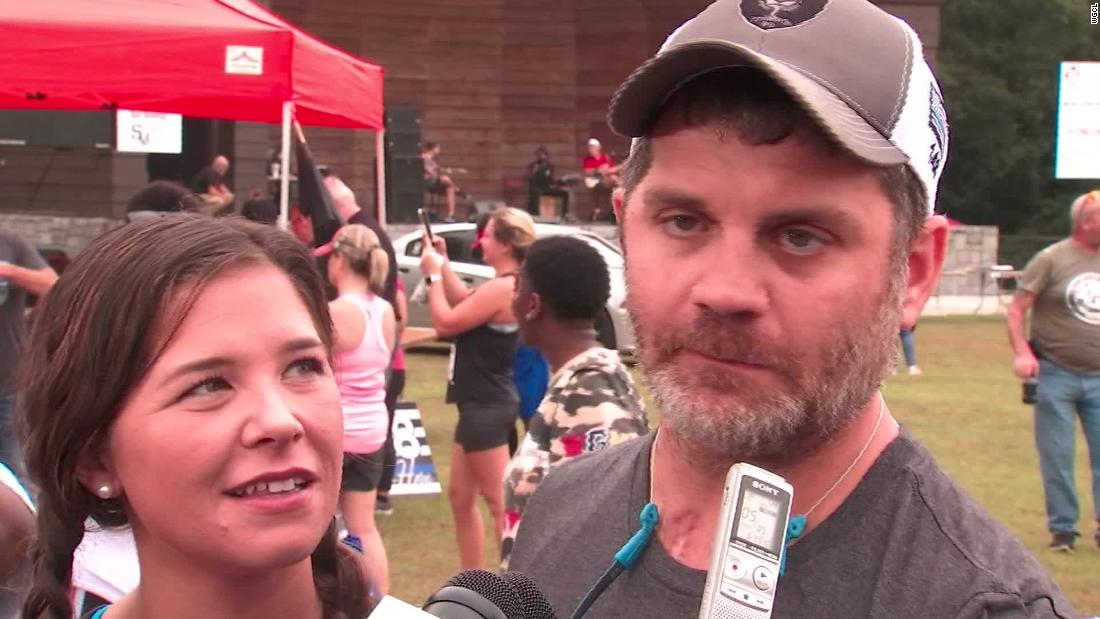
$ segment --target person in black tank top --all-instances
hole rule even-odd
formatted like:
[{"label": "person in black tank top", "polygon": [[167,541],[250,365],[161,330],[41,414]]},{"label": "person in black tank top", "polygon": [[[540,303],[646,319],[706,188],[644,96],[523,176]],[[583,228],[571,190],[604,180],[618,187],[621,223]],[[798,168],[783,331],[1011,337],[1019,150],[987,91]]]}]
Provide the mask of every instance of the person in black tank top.
[{"label": "person in black tank top", "polygon": [[485,263],[495,269],[496,277],[473,291],[467,288],[449,266],[444,240],[436,238],[434,246],[425,242],[421,265],[428,287],[428,303],[434,327],[441,337],[455,337],[446,402],[457,404],[459,416],[455,434],[448,494],[454,516],[458,547],[463,569],[482,569],[484,562],[484,527],[477,506],[478,493],[484,498],[493,517],[498,541],[503,530],[503,476],[509,457],[507,446],[509,430],[515,423],[518,399],[512,376],[512,364],[519,331],[511,307],[515,284],[514,276],[535,238],[533,221],[527,213],[511,207],[496,210],[491,215],[478,241]]}]

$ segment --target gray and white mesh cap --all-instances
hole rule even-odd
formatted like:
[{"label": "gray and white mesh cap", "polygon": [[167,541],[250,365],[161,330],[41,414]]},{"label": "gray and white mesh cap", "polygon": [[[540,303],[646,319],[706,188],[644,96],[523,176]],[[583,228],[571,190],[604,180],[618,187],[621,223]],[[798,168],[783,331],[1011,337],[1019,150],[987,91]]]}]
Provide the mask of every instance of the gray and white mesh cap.
[{"label": "gray and white mesh cap", "polygon": [[929,199],[928,208],[931,214],[948,147],[948,125],[940,90],[925,60],[918,35],[904,22],[864,0],[718,0],[670,35],[656,55],[635,70],[618,89],[610,102],[609,123],[614,132],[629,138],[645,136],[662,108],[680,86],[705,73],[726,67],[749,66],[762,70],[792,95],[828,134],[856,157],[878,167],[907,163],[924,184]]}]

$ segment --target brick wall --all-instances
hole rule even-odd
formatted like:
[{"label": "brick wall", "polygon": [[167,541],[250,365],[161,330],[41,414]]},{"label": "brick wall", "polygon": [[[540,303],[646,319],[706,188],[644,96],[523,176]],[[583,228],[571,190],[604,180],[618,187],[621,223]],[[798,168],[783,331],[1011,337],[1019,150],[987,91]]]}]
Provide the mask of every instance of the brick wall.
[{"label": "brick wall", "polygon": [[93,239],[107,231],[122,224],[121,220],[103,217],[76,217],[72,216],[0,213],[0,226],[14,230],[34,246],[41,248],[62,249],[72,258],[78,253]]},{"label": "brick wall", "polygon": [[[606,0],[596,3],[573,0],[407,0],[401,3],[355,0],[272,0],[271,6],[283,16],[342,49],[381,64],[386,69],[386,104],[415,106],[422,111],[423,139],[443,144],[442,163],[470,170],[456,180],[475,198],[519,200],[519,194],[507,195],[505,181],[521,178],[536,146],[546,145],[559,174],[578,172],[587,137],[599,137],[611,155],[621,160],[628,152],[628,142],[609,132],[605,119],[607,103],[614,89],[633,68],[652,53],[675,27],[709,4],[710,0]],[[347,177],[365,205],[373,194],[373,137],[367,132],[313,130],[308,131],[316,157]],[[934,58],[939,36],[939,0],[883,0],[885,9],[908,19],[923,36],[929,57]]]},{"label": "brick wall", "polygon": [[[605,142],[607,152],[620,159],[628,153],[627,141],[612,134],[605,124],[606,105],[614,89],[632,69],[656,50],[667,34],[711,0],[433,0],[261,0],[280,15],[335,46],[385,67],[385,102],[390,105],[411,105],[421,109],[424,139],[443,143],[442,163],[469,169],[458,181],[475,199],[505,198],[504,180],[522,177],[536,145],[547,145],[560,174],[578,171],[587,137],[596,136]],[[103,152],[0,147],[0,212],[64,213],[96,217],[120,217],[127,197],[144,182],[144,157]],[[367,131],[306,129],[317,161],[328,164],[348,181],[364,205],[374,204],[374,134]],[[239,122],[232,133],[235,140],[234,189],[243,197],[251,187],[267,188],[261,172],[268,151],[279,146],[279,128]],[[938,44],[940,0],[880,0],[884,8],[909,20],[923,37],[927,54],[934,59]]]}]

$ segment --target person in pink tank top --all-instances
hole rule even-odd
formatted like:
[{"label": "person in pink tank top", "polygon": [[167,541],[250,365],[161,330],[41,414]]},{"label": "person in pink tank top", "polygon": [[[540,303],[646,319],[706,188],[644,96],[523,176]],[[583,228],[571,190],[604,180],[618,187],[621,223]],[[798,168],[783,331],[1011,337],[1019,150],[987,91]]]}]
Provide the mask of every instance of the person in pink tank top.
[{"label": "person in pink tank top", "polygon": [[339,296],[329,304],[335,330],[334,367],[341,397],[344,425],[344,460],[340,504],[349,534],[361,540],[368,575],[380,594],[385,595],[389,587],[388,564],[384,546],[375,522],[375,504],[378,485],[381,478],[388,421],[386,405],[386,372],[391,360],[396,338],[396,318],[392,306],[380,296],[389,266],[387,256],[374,232],[362,225],[352,224],[339,230],[327,248],[329,255],[328,276]]}]

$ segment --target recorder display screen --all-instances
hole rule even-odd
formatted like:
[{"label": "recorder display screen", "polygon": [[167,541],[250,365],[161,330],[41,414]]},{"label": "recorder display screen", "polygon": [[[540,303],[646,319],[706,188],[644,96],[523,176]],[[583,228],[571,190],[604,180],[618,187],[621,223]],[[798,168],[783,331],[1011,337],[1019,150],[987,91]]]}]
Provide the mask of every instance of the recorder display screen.
[{"label": "recorder display screen", "polygon": [[742,541],[767,551],[777,556],[779,555],[782,536],[779,530],[782,524],[784,505],[782,500],[745,484],[740,500],[740,511],[734,536]]}]

